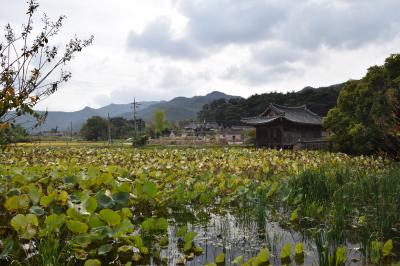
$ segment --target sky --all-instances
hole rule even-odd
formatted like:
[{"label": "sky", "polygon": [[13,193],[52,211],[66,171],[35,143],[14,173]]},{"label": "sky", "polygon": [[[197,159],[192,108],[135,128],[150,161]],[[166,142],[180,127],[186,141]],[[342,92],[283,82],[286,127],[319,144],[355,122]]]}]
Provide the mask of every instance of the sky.
[{"label": "sky", "polygon": [[[83,39],[95,36],[94,44],[80,53],[64,68],[72,72],[72,78],[53,95],[38,105],[36,109],[45,110],[75,111],[88,106],[95,108],[112,103],[131,103],[134,97],[140,101],[169,100],[178,96],[203,95],[216,90],[232,95],[247,97],[256,93],[297,91],[307,86],[328,86],[364,76],[369,66],[383,64],[385,58],[393,53],[398,53],[400,48],[400,0],[348,0],[244,0],[40,0],[34,27],[40,27],[40,18],[43,13],[54,19],[65,14],[66,19],[60,32],[50,43],[61,48],[68,40],[76,35]],[[0,0],[0,28],[9,23],[16,29],[20,29],[26,18],[26,0]]]}]

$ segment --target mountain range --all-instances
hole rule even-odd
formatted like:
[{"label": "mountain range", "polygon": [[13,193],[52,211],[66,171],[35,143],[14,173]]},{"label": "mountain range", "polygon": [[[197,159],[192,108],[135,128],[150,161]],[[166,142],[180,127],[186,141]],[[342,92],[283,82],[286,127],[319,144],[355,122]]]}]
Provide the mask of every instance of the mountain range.
[{"label": "mountain range", "polygon": [[[133,111],[130,102],[126,104],[111,104],[97,109],[89,107],[86,107],[81,110],[73,112],[49,111],[45,122],[40,126],[36,128],[32,128],[36,121],[31,117],[26,115],[17,119],[17,123],[28,129],[30,132],[47,131],[57,128],[58,130],[63,131],[70,130],[72,124],[72,131],[79,131],[83,123],[90,117],[95,116],[108,117],[106,116],[114,117],[121,116],[128,119],[133,119]],[[156,110],[161,109],[165,111],[166,119],[173,122],[190,119],[196,119],[198,113],[204,105],[218,99],[223,98],[228,100],[234,98],[239,98],[239,96],[231,96],[218,91],[214,91],[203,96],[185,97],[176,97],[169,101],[142,101],[137,109],[138,116],[136,117],[141,118],[147,122],[151,121],[154,113]],[[39,113],[43,113],[43,111],[38,111]]]}]

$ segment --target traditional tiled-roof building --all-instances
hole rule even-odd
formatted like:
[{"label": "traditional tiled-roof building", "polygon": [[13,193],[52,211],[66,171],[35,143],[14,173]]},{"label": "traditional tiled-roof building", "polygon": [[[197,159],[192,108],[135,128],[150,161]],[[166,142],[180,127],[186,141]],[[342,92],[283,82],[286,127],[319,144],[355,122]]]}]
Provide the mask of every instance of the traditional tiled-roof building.
[{"label": "traditional tiled-roof building", "polygon": [[276,104],[270,104],[265,111],[256,117],[244,118],[241,121],[245,124],[253,126],[256,128],[256,146],[265,146],[273,148],[291,148],[297,143],[303,141],[308,141],[321,139],[322,135],[322,118],[308,109],[305,105],[294,107],[281,106]]}]

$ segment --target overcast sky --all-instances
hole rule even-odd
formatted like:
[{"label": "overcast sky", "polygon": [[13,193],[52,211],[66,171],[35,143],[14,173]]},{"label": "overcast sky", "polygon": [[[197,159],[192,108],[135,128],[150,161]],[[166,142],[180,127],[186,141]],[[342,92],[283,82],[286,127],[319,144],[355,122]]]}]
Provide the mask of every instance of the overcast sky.
[{"label": "overcast sky", "polygon": [[[72,74],[72,79],[55,94],[39,105],[39,109],[75,111],[86,106],[98,107],[112,103],[129,103],[135,97],[140,100],[168,100],[177,96],[203,95],[214,90],[245,97],[258,93],[299,90],[306,86],[324,86],[362,77],[369,66],[382,63],[389,54],[399,52],[400,44],[400,0],[379,1],[354,0],[344,1],[322,0],[303,1],[294,0],[112,0],[40,0],[40,8],[35,25],[40,26],[40,14],[45,12],[52,18],[65,14],[68,18],[55,42],[60,45],[75,35],[84,39],[93,34],[95,38],[94,45],[81,53],[68,67]],[[25,18],[26,0],[0,0],[0,26],[10,23],[20,29]]]}]

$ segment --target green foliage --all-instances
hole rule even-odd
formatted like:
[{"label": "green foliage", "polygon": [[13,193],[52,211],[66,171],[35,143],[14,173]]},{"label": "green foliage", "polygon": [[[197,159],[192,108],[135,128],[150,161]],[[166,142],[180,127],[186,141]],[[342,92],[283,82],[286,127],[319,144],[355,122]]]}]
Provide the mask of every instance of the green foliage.
[{"label": "green foliage", "polygon": [[110,209],[104,209],[100,211],[100,217],[107,223],[111,226],[115,226],[119,224],[120,224],[121,220],[121,216],[116,212]]},{"label": "green foliage", "polygon": [[111,251],[112,249],[112,244],[105,244],[101,246],[97,249],[98,256],[99,255],[103,255]]},{"label": "green foliage", "polygon": [[400,119],[400,74],[398,71],[400,64],[400,54],[394,54],[387,58],[383,66],[374,66],[369,68],[366,76],[361,79],[347,82],[340,94],[338,98],[336,107],[330,110],[324,121],[324,125],[333,133],[331,137],[338,150],[353,154],[373,154],[379,152],[384,152],[396,158],[400,158]]},{"label": "green foliage", "polygon": [[12,211],[29,208],[30,203],[30,199],[28,195],[24,194],[21,195],[13,196],[12,196],[6,199],[4,205],[7,210]]},{"label": "green foliage", "polygon": [[[204,253],[203,231],[197,231],[198,226],[213,226],[221,229],[221,235],[215,236],[215,250],[221,251],[218,243],[223,243],[232,226],[253,232],[258,245],[266,238],[268,247],[275,256],[270,256],[269,250],[263,248],[253,257],[246,261],[241,256],[234,261],[244,265],[266,265],[278,263],[290,263],[292,257],[297,264],[302,264],[307,254],[307,261],[314,257],[304,250],[303,244],[290,242],[281,247],[278,235],[271,240],[267,234],[274,233],[274,229],[265,231],[269,217],[283,226],[281,230],[301,230],[305,232],[305,241],[317,244],[321,265],[340,265],[349,247],[345,247],[349,227],[353,238],[363,235],[372,236],[376,239],[394,239],[378,246],[379,263],[389,259],[397,240],[392,236],[400,217],[400,199],[398,195],[400,182],[398,170],[386,171],[394,165],[378,157],[350,157],[344,154],[336,154],[313,151],[300,151],[296,152],[269,150],[237,149],[165,149],[95,148],[82,147],[72,148],[23,148],[17,147],[6,150],[0,157],[0,207],[4,214],[1,218],[10,230],[3,231],[0,263],[8,265],[11,257],[21,259],[23,252],[20,247],[28,241],[34,242],[30,264],[37,265],[41,262],[55,265],[82,264],[89,259],[98,259],[104,264],[116,263],[122,265],[131,262],[139,265],[172,263],[167,259],[160,257],[164,248],[172,249],[180,254],[182,264]],[[233,257],[220,255],[212,258],[214,265],[233,264]],[[369,240],[365,240],[366,256],[373,253]],[[178,228],[174,237],[171,233],[172,228]],[[34,164],[26,163],[37,159]],[[319,237],[315,236],[315,231],[320,233]],[[278,259],[281,250],[282,260]]]},{"label": "green foliage", "polygon": [[0,145],[9,144],[9,143],[28,142],[29,140],[29,135],[26,129],[19,125],[11,125],[5,128],[0,128]]},{"label": "green foliage", "polygon": [[260,265],[264,265],[269,262],[269,256],[270,258],[269,250],[265,248],[260,250],[254,260],[253,265],[257,266]]},{"label": "green foliage", "polygon": [[141,147],[147,144],[148,140],[148,136],[145,134],[140,134],[140,135],[133,137],[133,142],[132,142],[134,147]]},{"label": "green foliage", "polygon": [[383,246],[382,249],[382,253],[383,257],[386,257],[390,255],[392,251],[393,247],[393,242],[390,238],[390,240],[386,241]]},{"label": "green foliage", "polygon": [[344,265],[346,261],[346,256],[347,250],[345,246],[341,246],[336,249],[336,259],[335,266],[337,266]]},{"label": "green foliage", "polygon": [[38,256],[34,259],[32,264],[35,265],[44,265],[42,266],[49,265],[61,265],[66,262],[65,261],[65,255],[66,254],[61,251],[62,245],[60,240],[53,237],[47,237],[49,238],[44,238],[39,240],[38,249]]},{"label": "green foliage", "polygon": [[193,241],[197,234],[193,231],[188,231],[184,236],[184,252],[188,252],[192,250],[193,246]]},{"label": "green foliage", "polygon": [[142,189],[142,190],[145,196],[147,196],[149,198],[154,198],[156,196],[157,192],[157,185],[154,183],[150,181],[147,181],[143,184]]},{"label": "green foliage", "polygon": [[288,243],[284,245],[281,250],[280,256],[282,260],[284,260],[290,258],[291,252],[292,247],[290,243]]},{"label": "green foliage", "polygon": [[372,241],[371,243],[370,256],[371,262],[375,263],[373,264],[378,264],[381,258],[381,254],[380,252],[382,245],[383,244],[377,241]]},{"label": "green foliage", "polygon": [[108,137],[108,124],[107,120],[99,116],[94,116],[90,118],[82,125],[80,132],[80,134],[87,140],[106,140]]},{"label": "green foliage", "polygon": [[159,109],[154,112],[153,121],[154,128],[155,132],[155,135],[158,137],[164,130],[167,126],[167,123],[165,117],[165,113],[163,110]]},{"label": "green foliage", "polygon": [[218,264],[224,264],[225,262],[225,255],[224,253],[220,253],[216,256],[215,261],[215,263]]},{"label": "green foliage", "polygon": [[89,259],[85,261],[84,266],[100,266],[102,265],[100,261],[97,259]]},{"label": "green foliage", "polygon": [[240,265],[243,263],[244,259],[243,255],[236,257],[232,262],[233,264]]},{"label": "green foliage", "polygon": [[[111,138],[114,139],[125,139],[130,138],[135,136],[135,124],[134,120],[128,120],[122,117],[112,117],[114,118],[110,118]],[[145,122],[141,119],[137,119],[136,121],[137,125],[137,129],[140,134],[140,136],[143,136],[142,132],[144,132],[145,128]]]},{"label": "green foliage", "polygon": [[295,250],[295,255],[302,255],[304,251],[304,247],[303,243],[296,243]]},{"label": "green foliage", "polygon": [[144,221],[143,222],[141,226],[144,231],[149,232],[164,232],[166,231],[168,227],[168,223],[166,219],[161,217],[162,218],[149,218]]},{"label": "green foliage", "polygon": [[18,232],[19,236],[23,239],[31,239],[36,235],[37,231],[36,229],[39,225],[39,223],[37,217],[33,214],[21,215],[23,214],[19,214],[12,218],[10,223],[13,228]]},{"label": "green foliage", "polygon": [[67,221],[67,226],[69,230],[73,233],[77,234],[86,233],[88,230],[88,225],[82,222],[74,220],[70,220],[72,221]]}]

